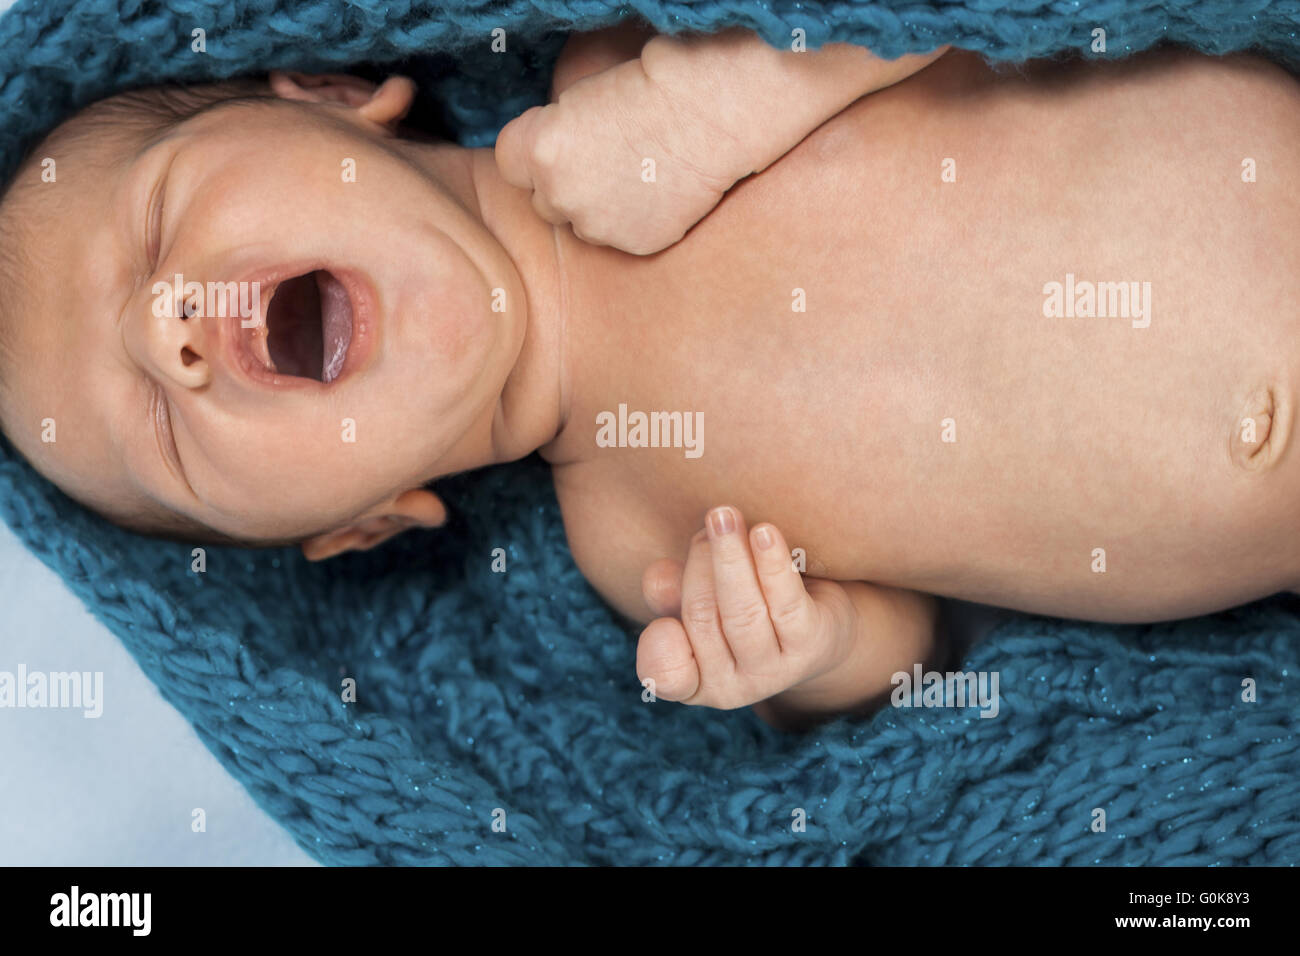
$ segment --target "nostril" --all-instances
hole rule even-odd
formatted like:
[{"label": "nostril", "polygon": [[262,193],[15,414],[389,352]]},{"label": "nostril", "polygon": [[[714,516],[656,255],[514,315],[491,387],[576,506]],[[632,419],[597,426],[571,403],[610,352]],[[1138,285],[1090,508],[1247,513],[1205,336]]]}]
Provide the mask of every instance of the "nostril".
[{"label": "nostril", "polygon": [[182,363],[187,367],[200,360],[200,357],[187,346],[183,346],[181,354]]}]

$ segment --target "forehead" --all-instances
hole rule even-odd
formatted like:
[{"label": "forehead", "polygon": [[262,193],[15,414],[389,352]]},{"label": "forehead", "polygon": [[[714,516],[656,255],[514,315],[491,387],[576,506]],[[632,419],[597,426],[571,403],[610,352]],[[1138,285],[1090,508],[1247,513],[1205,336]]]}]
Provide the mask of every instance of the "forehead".
[{"label": "forehead", "polygon": [[103,511],[136,510],[150,501],[129,473],[127,450],[124,445],[123,399],[132,387],[121,351],[113,347],[117,318],[131,290],[129,237],[124,218],[133,168],[131,151],[114,163],[89,140],[54,137],[37,151],[6,200],[4,214],[22,247],[18,259],[23,268],[6,310],[12,344],[5,426],[13,441],[38,470],[69,494]]}]

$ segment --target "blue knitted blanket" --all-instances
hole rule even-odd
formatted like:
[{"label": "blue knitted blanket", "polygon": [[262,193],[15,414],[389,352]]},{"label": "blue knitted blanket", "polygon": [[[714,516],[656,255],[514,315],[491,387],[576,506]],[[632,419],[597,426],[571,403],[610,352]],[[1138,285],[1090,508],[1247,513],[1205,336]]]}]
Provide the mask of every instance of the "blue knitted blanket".
[{"label": "blue knitted blanket", "polygon": [[[311,566],[294,552],[208,548],[206,572],[191,572],[190,547],[128,536],[88,513],[37,477],[6,443],[0,442],[0,516],[123,643],[221,762],[308,851],[326,863],[880,864],[921,863],[1296,863],[1300,857],[1300,619],[1293,602],[1277,599],[1215,616],[1145,628],[1100,626],[1019,616],[975,648],[963,667],[1000,673],[1001,711],[993,720],[972,709],[889,709],[869,721],[841,719],[805,737],[780,736],[745,711],[725,713],[643,701],[634,668],[635,633],[598,599],[571,562],[547,469],[537,458],[440,483],[455,516],[445,530],[400,538],[379,550]],[[853,40],[889,57],[948,42],[1004,60],[1086,49],[1093,27],[1106,28],[1110,57],[1169,40],[1216,54],[1254,46],[1294,63],[1300,4],[1297,0],[879,0],[400,0],[23,0],[0,19],[0,161],[7,176],[26,144],[74,108],[131,84],[212,79],[269,67],[313,69],[405,62],[445,107],[446,122],[463,145],[488,145],[508,118],[545,98],[546,80],[566,31],[599,28],[637,11],[662,32],[747,25],[777,45],[802,26],[811,45]],[[492,28],[507,28],[507,53],[487,52]],[[492,573],[491,551],[506,549],[507,573]],[[207,54],[191,53],[193,29],[205,30]],[[356,702],[340,699],[343,678],[356,679]],[[1257,700],[1242,700],[1245,679],[1255,681]]]}]

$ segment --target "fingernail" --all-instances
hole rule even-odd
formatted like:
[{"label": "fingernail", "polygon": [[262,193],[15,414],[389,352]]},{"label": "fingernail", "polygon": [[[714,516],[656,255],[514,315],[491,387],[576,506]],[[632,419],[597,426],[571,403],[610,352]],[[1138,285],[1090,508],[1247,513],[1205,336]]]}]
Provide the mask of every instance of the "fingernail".
[{"label": "fingernail", "polygon": [[771,532],[770,528],[766,526],[760,526],[754,533],[755,541],[759,549],[766,550],[774,545],[775,539]]},{"label": "fingernail", "polygon": [[736,529],[735,521],[733,513],[729,507],[721,506],[710,511],[708,518],[708,523],[713,534],[718,536],[730,533]]}]

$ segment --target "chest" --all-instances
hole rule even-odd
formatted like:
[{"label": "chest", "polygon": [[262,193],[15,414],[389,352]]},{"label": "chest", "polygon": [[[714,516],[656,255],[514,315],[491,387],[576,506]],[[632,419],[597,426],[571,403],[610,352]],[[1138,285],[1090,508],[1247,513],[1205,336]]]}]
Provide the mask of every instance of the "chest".
[{"label": "chest", "polygon": [[708,508],[725,503],[739,507],[747,522],[773,521],[803,553],[810,573],[858,576],[862,536],[877,532],[859,491],[882,477],[862,468],[864,459],[894,469],[907,433],[930,412],[916,394],[950,378],[913,312],[924,271],[908,263],[909,238],[886,193],[862,178],[866,136],[863,115],[850,111],[823,127],[768,171],[738,184],[715,210],[672,249],[646,260],[592,247],[576,248],[588,276],[599,276],[601,308],[590,308],[570,359],[581,379],[554,477],[571,547],[584,575],[613,604],[633,619],[643,616],[639,577],[646,566],[662,556],[682,559]]},{"label": "chest", "polygon": [[[1031,591],[1022,567],[1064,566],[1099,534],[1157,520],[1155,485],[1186,486],[1194,455],[1140,473],[1149,494],[1129,501],[1103,476],[1141,461],[1167,436],[1169,421],[1212,421],[1218,387],[1203,371],[1225,365],[1208,351],[1225,338],[1182,322],[1136,330],[1131,321],[1044,321],[1043,283],[1072,271],[1102,276],[1169,275],[1163,306],[1170,316],[1200,316],[1201,287],[1238,267],[1229,261],[1185,275],[1181,251],[1202,221],[1221,221],[1201,180],[1189,173],[1166,188],[1187,196],[1190,220],[1171,222],[1167,213],[1138,221],[1118,210],[1146,208],[1146,185],[1126,172],[1136,160],[1104,153],[1087,168],[1060,160],[1062,145],[1042,125],[1065,106],[1097,126],[1096,112],[1012,92],[955,93],[935,84],[909,83],[861,101],[821,127],[770,169],[741,183],[675,247],[644,260],[590,247],[574,251],[600,294],[589,297],[571,355],[579,378],[555,481],[575,557],[591,583],[624,614],[641,620],[640,573],[658,557],[682,558],[708,507],[731,503],[752,523],[776,523],[815,576],[864,580],[1052,613]],[[1059,206],[1083,207],[1102,190],[1109,203],[1087,218],[1062,218]],[[1190,395],[1181,379],[1193,367],[1202,378]]]}]

